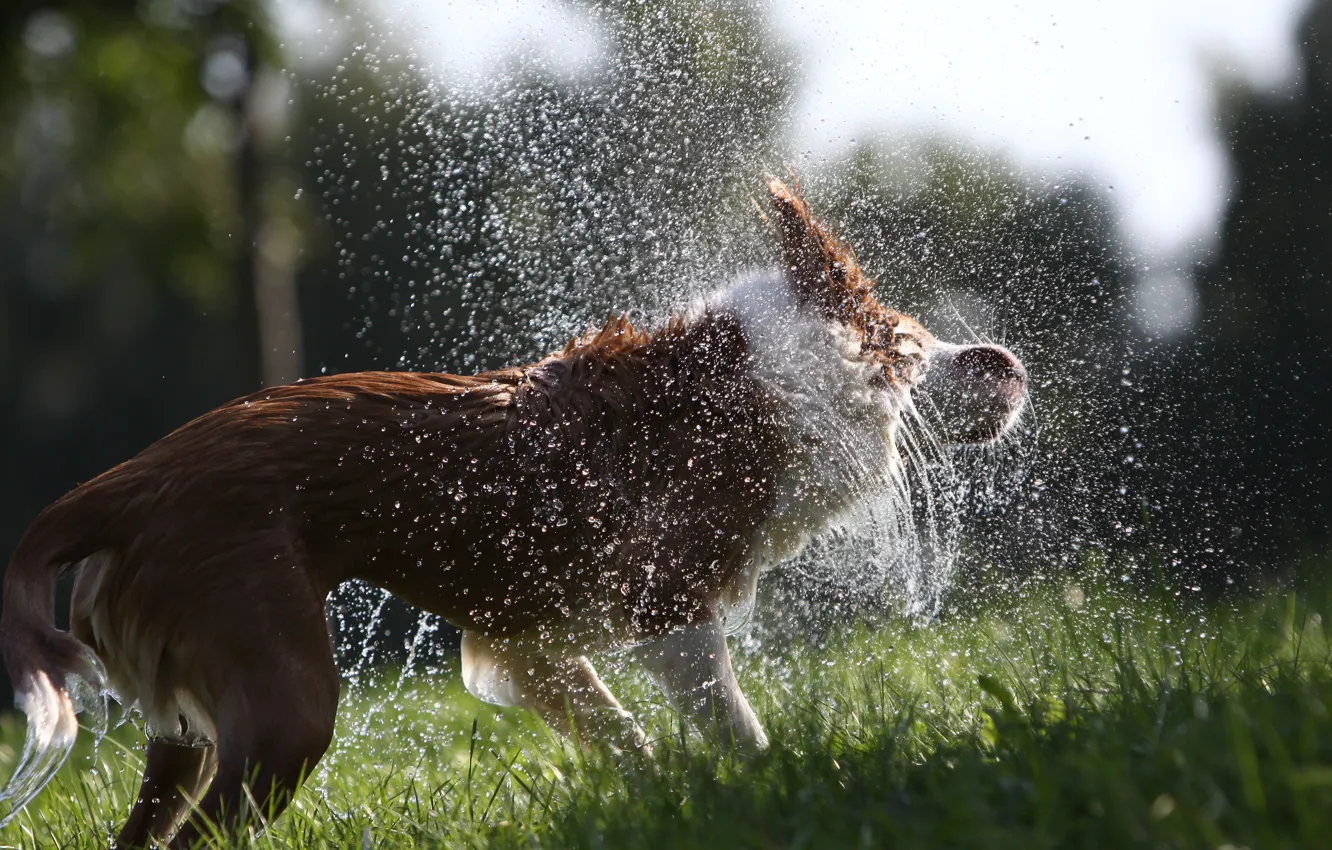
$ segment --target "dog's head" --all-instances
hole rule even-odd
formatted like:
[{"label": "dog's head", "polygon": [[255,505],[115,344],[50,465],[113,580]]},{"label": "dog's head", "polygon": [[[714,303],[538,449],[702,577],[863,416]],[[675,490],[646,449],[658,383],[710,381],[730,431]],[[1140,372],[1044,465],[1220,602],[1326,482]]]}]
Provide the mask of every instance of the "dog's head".
[{"label": "dog's head", "polygon": [[799,299],[859,336],[862,356],[879,363],[884,385],[915,398],[919,407],[926,408],[936,437],[953,444],[992,442],[1005,433],[1018,419],[1026,401],[1027,377],[1025,368],[1011,352],[998,345],[956,345],[939,341],[914,319],[882,305],[873,294],[874,282],[862,273],[851,248],[813,218],[804,199],[774,177],[769,182],[785,263]]}]

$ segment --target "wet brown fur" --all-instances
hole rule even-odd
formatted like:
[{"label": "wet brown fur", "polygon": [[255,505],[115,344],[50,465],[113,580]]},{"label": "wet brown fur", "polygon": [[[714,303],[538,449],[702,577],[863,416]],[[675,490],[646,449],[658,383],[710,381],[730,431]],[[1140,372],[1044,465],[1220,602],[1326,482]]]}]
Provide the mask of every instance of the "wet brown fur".
[{"label": "wet brown fur", "polygon": [[[707,315],[689,326],[678,320],[652,335],[619,319],[536,365],[468,376],[371,372],[323,377],[261,391],[211,411],[59,500],[40,516],[17,551],[6,582],[6,633],[16,632],[13,610],[26,594],[25,565],[110,555],[75,585],[71,633],[100,657],[116,692],[133,695],[145,672],[136,655],[148,643],[156,688],[137,688],[140,700],[167,700],[182,686],[218,713],[219,776],[257,764],[276,768],[280,786],[317,760],[331,735],[339,685],[322,612],[326,595],[346,579],[364,579],[465,629],[491,636],[547,635],[577,656],[592,647],[631,642],[716,613],[716,601],[744,558],[746,543],[763,514],[784,455],[763,390],[744,375],[745,341],[733,319]],[[311,729],[309,741],[281,741],[288,729]],[[239,735],[256,741],[234,755],[227,746]],[[206,809],[241,805],[235,791]],[[126,827],[156,821],[142,813]],[[50,611],[47,597],[31,606]]]}]

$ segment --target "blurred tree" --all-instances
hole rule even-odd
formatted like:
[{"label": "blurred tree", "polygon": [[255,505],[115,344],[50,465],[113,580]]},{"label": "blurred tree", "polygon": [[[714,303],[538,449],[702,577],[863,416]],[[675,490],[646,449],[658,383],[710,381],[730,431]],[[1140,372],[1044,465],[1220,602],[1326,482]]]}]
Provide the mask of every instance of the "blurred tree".
[{"label": "blurred tree", "polygon": [[1302,63],[1297,82],[1287,91],[1275,94],[1233,89],[1224,109],[1222,127],[1236,176],[1218,253],[1195,272],[1201,316],[1192,334],[1154,349],[1145,363],[1159,392],[1151,406],[1156,412],[1147,441],[1165,510],[1161,533],[1210,567],[1229,564],[1273,565],[1332,544],[1332,329],[1332,81],[1332,2],[1321,0],[1308,10],[1298,32]]}]

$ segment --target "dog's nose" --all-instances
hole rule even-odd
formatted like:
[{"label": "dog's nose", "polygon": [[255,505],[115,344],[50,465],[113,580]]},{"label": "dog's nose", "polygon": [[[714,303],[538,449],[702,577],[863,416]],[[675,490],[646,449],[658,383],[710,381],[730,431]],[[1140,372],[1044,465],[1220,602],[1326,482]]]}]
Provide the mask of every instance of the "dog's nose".
[{"label": "dog's nose", "polygon": [[1026,369],[1018,359],[1003,347],[992,345],[980,345],[967,348],[955,355],[953,367],[959,375],[969,378],[993,383],[997,388],[1019,395],[1026,391],[1027,375]]},{"label": "dog's nose", "polygon": [[990,442],[1010,428],[1024,405],[1028,378],[1025,367],[1011,352],[997,345],[962,346],[937,343],[930,356],[930,367],[918,392],[918,398],[935,416],[939,435],[948,442],[963,444]]}]

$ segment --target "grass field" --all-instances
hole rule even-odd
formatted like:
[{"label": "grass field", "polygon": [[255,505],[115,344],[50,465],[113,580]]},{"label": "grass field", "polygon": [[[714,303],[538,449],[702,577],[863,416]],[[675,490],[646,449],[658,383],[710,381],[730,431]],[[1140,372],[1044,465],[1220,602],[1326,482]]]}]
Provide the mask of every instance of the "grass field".
[{"label": "grass field", "polygon": [[[221,845],[255,847],[847,848],[856,847],[1314,848],[1332,845],[1332,599],[1326,589],[1278,590],[1236,600],[1198,603],[1189,587],[1131,591],[1115,579],[1077,587],[1054,580],[957,608],[936,623],[846,627],[818,648],[739,645],[741,679],[773,739],[770,751],[735,756],[686,732],[634,674],[603,661],[614,690],[647,721],[656,745],[652,756],[587,753],[552,736],[520,712],[499,711],[470,699],[451,675],[402,677],[384,670],[379,685],[345,699],[338,739],[319,772],[271,831]],[[136,730],[125,724],[93,748],[83,745],[53,785],[0,835],[0,846],[102,848],[129,809],[140,767]],[[12,768],[23,729],[13,717],[0,727],[0,771]]]}]

